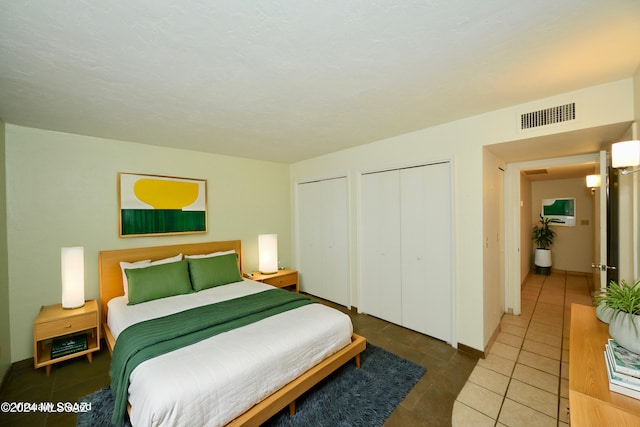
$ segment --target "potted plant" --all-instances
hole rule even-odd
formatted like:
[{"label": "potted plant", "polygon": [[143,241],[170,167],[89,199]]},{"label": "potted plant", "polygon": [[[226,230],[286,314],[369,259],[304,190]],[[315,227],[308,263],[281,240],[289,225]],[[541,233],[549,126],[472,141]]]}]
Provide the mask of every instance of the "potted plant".
[{"label": "potted plant", "polygon": [[609,333],[613,339],[617,341],[621,346],[635,353],[640,353],[640,280],[629,286],[623,279],[619,284],[613,281],[609,285],[606,290],[596,291],[593,296],[593,300],[596,307],[598,318],[603,321],[609,323]]},{"label": "potted plant", "polygon": [[535,254],[534,263],[536,267],[536,273],[541,274],[549,274],[551,266],[551,252],[549,248],[553,243],[556,233],[550,228],[551,218],[540,216],[539,224],[534,225],[532,232],[532,240],[536,243],[537,247]]}]

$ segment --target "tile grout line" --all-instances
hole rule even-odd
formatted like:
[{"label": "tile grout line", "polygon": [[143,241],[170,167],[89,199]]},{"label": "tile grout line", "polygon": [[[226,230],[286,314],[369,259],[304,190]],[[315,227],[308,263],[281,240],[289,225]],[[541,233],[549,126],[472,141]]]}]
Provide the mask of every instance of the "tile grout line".
[{"label": "tile grout line", "polygon": [[[505,343],[503,343],[517,350],[517,354],[510,372],[504,393],[501,397],[500,405],[495,418],[483,412],[458,401],[458,403],[481,413],[490,418],[493,422],[494,427],[501,425],[499,419],[503,411],[509,389],[513,382],[515,370],[519,362],[528,333],[538,309],[542,309],[541,303],[542,303],[543,292],[554,294],[556,290],[555,281],[551,280],[551,275],[543,277],[540,282],[533,284],[527,281],[528,286],[523,288],[534,292],[528,292],[530,297],[535,292],[535,297],[527,300],[532,303],[531,314],[525,323],[523,336],[519,345],[515,346]],[[564,421],[561,421],[560,415],[562,398],[561,394],[562,388],[563,357],[564,339],[566,335],[565,326],[570,320],[565,317],[566,305],[569,297],[568,288],[569,276],[567,272],[563,272],[560,278],[562,298],[557,299],[561,301],[562,309],[562,318],[560,321],[560,347],[559,368],[555,375],[557,380],[557,408],[555,420],[554,416],[530,406],[516,401],[516,402],[533,411],[554,420],[556,427],[564,425]],[[484,385],[468,381],[486,389]],[[551,392],[536,386],[532,386],[549,393]],[[509,332],[501,331],[501,332],[509,334]],[[502,373],[499,371],[491,370],[495,372]],[[503,319],[501,319],[501,329]],[[546,371],[549,375],[554,375]],[[590,286],[587,282],[586,287]],[[535,366],[530,368],[537,369]]]},{"label": "tile grout line", "polygon": [[517,355],[507,383],[507,385],[499,410],[496,416],[494,427],[497,427],[502,410],[505,402],[507,398],[507,394],[510,386],[513,379],[513,375],[515,371],[528,331],[538,304],[539,298],[547,278],[546,276],[537,292],[535,301],[531,315],[527,322],[522,341],[519,346]]},{"label": "tile grout line", "polygon": [[[560,393],[561,389],[562,371],[562,358],[563,342],[565,334],[564,331],[565,318],[564,311],[566,303],[567,293],[567,273],[564,272],[562,307],[563,307],[562,324],[561,330],[562,330],[560,347],[559,370],[557,375],[558,381],[558,409],[556,413],[556,425],[560,426],[560,419],[559,414],[561,401],[561,397]],[[513,379],[513,373],[518,363],[519,358],[524,345],[525,340],[533,319],[533,317],[536,312],[540,298],[545,287],[546,286],[551,286],[547,283],[550,276],[546,276],[543,280],[536,297],[534,306],[532,311],[532,315],[527,324],[523,341],[518,352],[518,357],[514,364],[514,368],[508,382],[507,391]],[[498,413],[498,418],[501,412],[503,404],[507,397],[505,393],[501,407]],[[533,408],[529,407],[530,409],[548,416],[548,415]],[[493,426],[497,425],[498,420],[494,420],[497,422]]]},{"label": "tile grout line", "polygon": [[[568,276],[565,276],[565,289],[563,303],[563,321],[562,336],[561,359],[560,358],[561,367],[559,379],[558,384],[558,414],[557,425],[558,427],[561,425],[561,421],[562,399],[562,354],[564,349],[565,325],[568,321],[570,324],[570,309],[569,312],[569,317],[567,318],[566,310],[568,301],[567,288]],[[587,292],[587,295],[591,295],[591,291],[590,288],[587,274],[584,274],[583,277],[584,281],[583,285]],[[567,405],[567,419],[569,419],[569,409]],[[569,359],[566,361],[567,367],[569,370]],[[568,351],[570,352],[570,347],[568,347]],[[570,331],[569,336],[570,338]]]},{"label": "tile grout line", "polygon": [[565,327],[566,319],[565,320],[566,314],[567,292],[567,274],[565,274],[564,282],[563,303],[562,328],[560,355],[560,371],[558,377],[558,396],[557,403],[556,426],[560,426],[561,397],[562,381],[562,354],[564,346]]},{"label": "tile grout line", "polygon": [[[565,309],[566,297],[567,271],[562,274],[564,278],[563,285],[562,314],[562,319],[560,349],[559,365],[559,369],[557,374],[558,382],[558,396],[557,400],[558,404],[558,408],[556,412],[556,426],[558,426],[560,421],[559,422],[560,395],[562,368],[562,349],[563,347],[565,314],[564,313]],[[546,276],[544,280],[540,292],[539,297],[542,292],[545,286],[546,285],[551,286],[547,282],[550,276]],[[538,298],[534,307],[534,314],[538,306],[539,298]],[[531,320],[533,320],[533,315]],[[528,327],[530,326],[530,322]]]}]

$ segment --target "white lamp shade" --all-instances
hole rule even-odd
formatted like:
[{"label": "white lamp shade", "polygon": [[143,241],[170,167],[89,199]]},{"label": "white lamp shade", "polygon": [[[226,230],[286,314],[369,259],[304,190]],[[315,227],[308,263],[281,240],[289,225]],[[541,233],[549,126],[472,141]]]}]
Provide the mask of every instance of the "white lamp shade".
[{"label": "white lamp shade", "polygon": [[258,236],[259,267],[259,272],[266,274],[274,273],[278,271],[278,257],[277,234],[263,234]]},{"label": "white lamp shade", "polygon": [[586,186],[589,188],[596,188],[600,187],[601,183],[601,179],[600,175],[594,174],[596,175],[590,175],[586,176]]},{"label": "white lamp shade", "polygon": [[617,168],[631,167],[640,165],[640,140],[632,140],[612,144],[612,167]]},{"label": "white lamp shade", "polygon": [[69,247],[61,249],[62,294],[62,307],[67,309],[80,307],[84,305],[84,254],[83,247]]}]

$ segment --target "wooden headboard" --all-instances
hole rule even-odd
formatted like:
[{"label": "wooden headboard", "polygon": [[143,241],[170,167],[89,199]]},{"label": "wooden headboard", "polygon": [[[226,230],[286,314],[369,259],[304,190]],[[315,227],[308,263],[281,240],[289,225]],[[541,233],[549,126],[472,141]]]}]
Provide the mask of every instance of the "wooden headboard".
[{"label": "wooden headboard", "polygon": [[119,264],[121,261],[130,262],[145,260],[156,260],[176,255],[180,253],[187,255],[205,254],[220,251],[235,250],[238,255],[238,260],[241,273],[242,267],[241,241],[236,239],[231,241],[211,242],[149,247],[111,250],[99,252],[99,278],[101,321],[104,325],[107,318],[107,304],[111,299],[124,294],[122,279],[122,272]]}]

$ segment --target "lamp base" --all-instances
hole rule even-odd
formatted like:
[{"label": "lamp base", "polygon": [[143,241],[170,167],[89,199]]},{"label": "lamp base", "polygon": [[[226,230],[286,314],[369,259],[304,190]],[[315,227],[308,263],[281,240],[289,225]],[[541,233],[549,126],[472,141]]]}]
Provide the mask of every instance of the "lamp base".
[{"label": "lamp base", "polygon": [[63,309],[67,310],[71,310],[83,307],[85,304],[85,302],[84,301],[81,305],[69,307],[62,306]]}]

